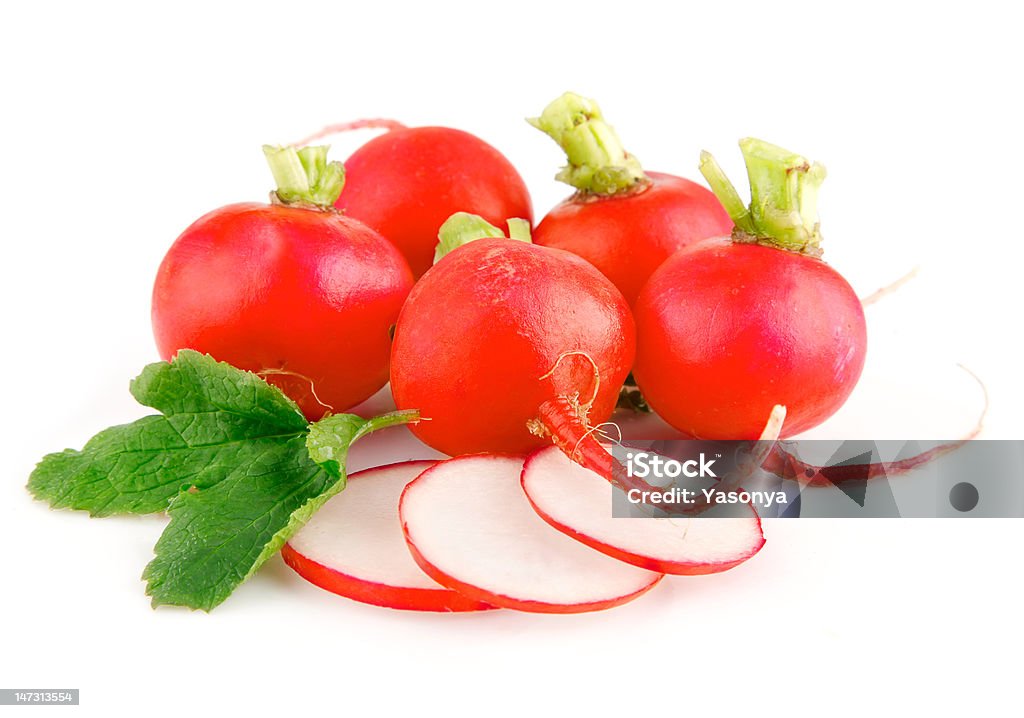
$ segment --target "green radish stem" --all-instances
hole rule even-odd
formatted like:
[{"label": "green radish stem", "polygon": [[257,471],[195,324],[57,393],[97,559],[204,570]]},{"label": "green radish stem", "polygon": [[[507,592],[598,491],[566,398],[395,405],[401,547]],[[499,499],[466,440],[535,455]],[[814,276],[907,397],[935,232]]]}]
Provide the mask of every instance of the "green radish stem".
[{"label": "green radish stem", "polygon": [[746,165],[751,191],[750,207],[745,206],[738,192],[710,153],[702,151],[699,169],[735,224],[733,241],[762,244],[816,257],[822,254],[816,195],[827,173],[823,165],[810,162],[801,156],[759,139],[745,138],[739,142]]},{"label": "green radish stem", "polygon": [[616,132],[604,119],[599,107],[595,101],[568,91],[547,106],[539,117],[526,120],[533,126],[549,135],[566,153],[568,163],[555,178],[574,187],[582,193],[610,196],[635,190],[647,186],[650,182],[637,159],[625,151]]},{"label": "green radish stem", "polygon": [[293,146],[278,146],[264,145],[263,150],[277,187],[273,195],[276,200],[283,204],[305,205],[330,210],[339,196],[345,183],[345,172],[342,163],[335,161],[327,162],[328,145],[297,148]]},{"label": "green radish stem", "polygon": [[527,220],[516,218],[506,220],[509,228],[508,237],[502,230],[486,221],[482,217],[465,212],[456,212],[441,225],[438,234],[438,243],[434,257],[434,263],[452,251],[474,240],[492,238],[504,238],[531,243],[530,224]]}]

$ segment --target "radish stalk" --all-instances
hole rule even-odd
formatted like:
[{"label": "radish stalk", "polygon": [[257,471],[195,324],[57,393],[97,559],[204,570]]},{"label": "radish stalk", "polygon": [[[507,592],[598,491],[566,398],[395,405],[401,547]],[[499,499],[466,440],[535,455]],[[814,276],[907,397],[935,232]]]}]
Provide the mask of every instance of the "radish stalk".
[{"label": "radish stalk", "polygon": [[263,151],[277,186],[272,198],[284,205],[309,205],[321,209],[331,209],[340,195],[345,183],[345,167],[338,161],[327,162],[328,146],[305,147],[298,149],[292,146],[278,146],[264,145]]},{"label": "radish stalk", "polygon": [[711,154],[705,151],[701,153],[700,170],[736,225],[733,235],[733,241],[771,246],[817,257],[822,255],[817,206],[817,193],[826,175],[824,166],[777,146],[754,138],[745,138],[739,142],[750,181],[751,201],[749,208],[744,207],[738,193]]},{"label": "radish stalk", "polygon": [[574,187],[582,193],[609,196],[637,190],[651,184],[637,158],[626,152],[614,129],[606,122],[596,101],[567,92],[549,104],[538,117],[526,120],[533,126],[549,135],[566,153],[568,163],[555,178]]},{"label": "radish stalk", "polygon": [[[505,233],[479,216],[465,212],[457,212],[447,219],[441,226],[438,232],[438,243],[434,256],[434,263],[452,251],[472,241],[481,239],[506,237]],[[531,243],[530,224],[526,219],[511,218],[506,221],[509,229],[508,239]]]},{"label": "radish stalk", "polygon": [[714,194],[701,184],[671,174],[644,171],[636,157],[627,152],[595,101],[567,92],[549,104],[538,117],[528,122],[547,134],[564,150],[567,162],[556,177],[574,187],[576,192],[551,209],[534,230],[533,241],[538,245],[568,251],[588,261],[610,280],[632,306],[649,277],[675,252],[709,238],[729,233],[733,226],[728,214]]}]

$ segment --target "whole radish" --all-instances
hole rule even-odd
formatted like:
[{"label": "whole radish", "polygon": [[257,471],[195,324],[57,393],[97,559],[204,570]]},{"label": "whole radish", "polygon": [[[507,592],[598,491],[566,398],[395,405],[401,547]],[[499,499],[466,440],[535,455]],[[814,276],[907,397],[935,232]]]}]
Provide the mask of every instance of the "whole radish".
[{"label": "whole radish", "polygon": [[701,170],[735,222],[732,236],[709,240],[677,252],[652,275],[633,308],[638,328],[638,347],[634,376],[650,407],[675,428],[694,437],[721,439],[756,439],[774,405],[787,407],[783,435],[792,436],[820,424],[843,405],[860,376],[865,361],[866,329],[862,305],[846,280],[822,260],[816,198],[826,170],[820,165],[760,140],[744,139],[740,143],[750,179],[751,199],[749,210],[710,154],[702,153]]},{"label": "whole radish", "polygon": [[[398,319],[392,353],[391,386],[397,407],[417,407],[425,419],[411,430],[428,445],[450,455],[484,451],[520,454],[609,417],[634,357],[634,325],[627,303],[615,287],[591,265],[570,253],[503,238],[502,231],[473,216],[458,213],[442,226],[438,263],[415,285]],[[521,237],[526,223],[511,223],[514,236]]]},{"label": "whole radish", "polygon": [[158,271],[152,297],[152,319],[157,346],[163,359],[170,359],[179,349],[190,348],[259,374],[294,398],[311,421],[328,412],[342,412],[366,399],[387,383],[391,329],[414,280],[406,263],[396,248],[368,226],[339,213],[333,206],[345,180],[342,165],[326,161],[327,147],[264,148],[278,186],[270,204],[250,203],[228,205],[201,217],[180,235],[166,255]]},{"label": "whole radish", "polygon": [[472,134],[447,127],[397,127],[360,147],[345,161],[346,189],[335,205],[350,216],[363,222],[379,232],[399,248],[417,278],[431,266],[438,229],[445,220],[457,211],[468,210],[495,224],[502,224],[510,218],[523,218],[532,223],[532,204],[524,182],[513,166],[498,150]]},{"label": "whole radish", "polygon": [[565,150],[569,163],[556,177],[576,188],[577,192],[551,210],[534,230],[535,244],[566,250],[583,257],[609,278],[632,305],[648,277],[674,252],[697,241],[729,232],[732,225],[728,215],[712,192],[697,183],[674,175],[643,171],[637,159],[625,152],[614,129],[605,122],[596,102],[568,92],[548,105],[540,116],[529,121],[550,136]]}]

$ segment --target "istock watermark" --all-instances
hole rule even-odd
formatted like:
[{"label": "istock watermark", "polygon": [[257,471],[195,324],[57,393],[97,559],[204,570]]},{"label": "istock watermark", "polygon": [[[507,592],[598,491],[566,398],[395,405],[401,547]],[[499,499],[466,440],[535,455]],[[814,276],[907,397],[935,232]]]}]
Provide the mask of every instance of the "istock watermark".
[{"label": "istock watermark", "polygon": [[[787,497],[783,491],[765,491],[727,490],[719,485],[701,488],[672,485],[662,490],[647,490],[637,487],[626,487],[626,498],[631,504],[688,506],[756,503],[771,506],[776,503],[787,503]],[[702,451],[693,458],[681,460],[645,451],[627,451],[625,456],[626,476],[630,478],[663,480],[696,479],[719,479],[714,469],[715,463],[723,458],[723,454],[717,452],[712,456]]]},{"label": "istock watermark", "polygon": [[801,518],[958,517],[1024,517],[1024,441],[837,441],[815,440],[775,442],[678,440],[634,442],[612,448],[617,465],[612,515],[622,517],[739,515],[749,504],[763,517]]},{"label": "istock watermark", "polygon": [[704,452],[700,452],[697,458],[681,461],[642,451],[637,453],[631,452],[626,453],[627,475],[642,478],[652,476],[666,478],[677,478],[681,476],[691,478],[717,478],[712,467],[721,454],[715,454],[716,458],[708,459]]},{"label": "istock watermark", "polygon": [[688,506],[738,504],[753,504],[769,507],[775,504],[784,504],[789,502],[784,491],[762,491],[702,489],[697,490],[672,487],[661,491],[647,491],[635,488],[631,488],[626,491],[626,499],[630,504],[658,506],[665,504],[671,505]]}]

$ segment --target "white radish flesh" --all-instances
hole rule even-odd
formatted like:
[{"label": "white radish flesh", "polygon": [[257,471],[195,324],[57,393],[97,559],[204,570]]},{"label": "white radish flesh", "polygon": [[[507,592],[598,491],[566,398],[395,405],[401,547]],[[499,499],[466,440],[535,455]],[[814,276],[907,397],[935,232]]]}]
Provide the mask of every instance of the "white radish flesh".
[{"label": "white radish flesh", "polygon": [[421,568],[440,583],[480,601],[498,606],[536,612],[567,613],[609,608],[635,598],[655,585],[662,575],[612,559],[573,540],[546,524],[532,509],[521,487],[522,459],[493,455],[474,455],[442,461],[408,485],[401,499],[400,514],[407,542]]},{"label": "white radish flesh", "polygon": [[[759,518],[752,507],[729,506],[731,517],[716,517],[714,507],[698,517],[633,518],[612,516],[613,493],[622,491],[600,475],[573,462],[557,446],[536,451],[527,459],[522,476],[522,486],[537,514],[558,530],[588,546],[617,559],[655,571],[680,575],[708,574],[727,570],[750,558],[764,545]],[[738,509],[749,509],[749,514],[737,517],[733,514]]]},{"label": "white radish flesh", "polygon": [[398,516],[399,498],[406,485],[436,462],[430,461],[415,461],[373,468],[350,476],[345,490],[327,502],[281,551],[286,563],[308,581],[329,591],[366,603],[400,609],[430,611],[466,611],[493,608],[439,585],[422,572],[414,562],[405,542]]}]

